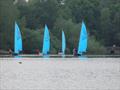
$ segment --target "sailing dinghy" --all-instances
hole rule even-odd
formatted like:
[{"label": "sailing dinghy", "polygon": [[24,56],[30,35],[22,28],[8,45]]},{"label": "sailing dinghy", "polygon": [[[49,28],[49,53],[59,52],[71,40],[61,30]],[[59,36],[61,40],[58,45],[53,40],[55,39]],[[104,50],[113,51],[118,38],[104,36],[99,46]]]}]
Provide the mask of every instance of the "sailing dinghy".
[{"label": "sailing dinghy", "polygon": [[45,25],[44,34],[43,41],[43,45],[42,54],[44,55],[48,55],[50,51],[50,38],[49,31],[47,25]]},{"label": "sailing dinghy", "polygon": [[15,21],[15,27],[14,40],[14,54],[16,55],[20,54],[20,53],[22,50],[22,38],[21,34],[20,29],[17,23]]},{"label": "sailing dinghy", "polygon": [[84,22],[82,20],[82,25],[80,35],[78,48],[78,52],[77,50],[78,55],[82,55],[85,51],[86,53],[87,45],[87,39],[88,39],[86,27]]},{"label": "sailing dinghy", "polygon": [[62,31],[62,52],[63,56],[65,53],[66,45],[66,41],[64,31]]}]

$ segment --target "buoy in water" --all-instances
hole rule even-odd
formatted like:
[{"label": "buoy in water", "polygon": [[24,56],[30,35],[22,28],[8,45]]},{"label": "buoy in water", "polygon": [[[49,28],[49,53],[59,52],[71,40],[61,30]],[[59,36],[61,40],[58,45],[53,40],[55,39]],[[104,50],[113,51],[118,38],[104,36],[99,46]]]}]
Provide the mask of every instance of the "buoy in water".
[{"label": "buoy in water", "polygon": [[19,62],[19,64],[22,64],[22,62]]}]

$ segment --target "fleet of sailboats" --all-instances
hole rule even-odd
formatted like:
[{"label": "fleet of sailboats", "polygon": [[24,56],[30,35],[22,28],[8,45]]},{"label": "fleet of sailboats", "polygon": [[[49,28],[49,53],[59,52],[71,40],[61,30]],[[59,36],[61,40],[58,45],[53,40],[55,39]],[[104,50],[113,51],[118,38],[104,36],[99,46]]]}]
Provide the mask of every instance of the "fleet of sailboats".
[{"label": "fleet of sailboats", "polygon": [[[85,51],[86,53],[87,45],[87,39],[88,39],[86,27],[84,22],[82,20],[81,30],[79,40],[77,54],[82,55]],[[15,26],[14,41],[14,53],[16,54],[20,54],[20,53],[22,50],[22,38],[21,34],[20,29],[17,23],[15,21]],[[44,55],[48,55],[50,51],[50,35],[49,30],[46,24],[44,30],[43,43],[42,54]],[[64,31],[62,29],[62,54],[64,55],[65,54],[66,44],[66,40]]]}]

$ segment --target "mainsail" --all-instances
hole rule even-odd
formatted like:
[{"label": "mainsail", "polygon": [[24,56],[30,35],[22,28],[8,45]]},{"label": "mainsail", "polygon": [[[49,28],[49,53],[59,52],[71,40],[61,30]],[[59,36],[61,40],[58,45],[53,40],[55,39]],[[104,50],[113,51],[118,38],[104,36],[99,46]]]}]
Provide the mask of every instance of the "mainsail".
[{"label": "mainsail", "polygon": [[21,50],[22,52],[22,38],[21,33],[19,27],[15,21],[15,28],[14,41],[14,52],[15,54],[19,54],[20,52]]},{"label": "mainsail", "polygon": [[87,46],[87,34],[86,27],[84,22],[82,22],[81,32],[80,35],[78,49],[78,54],[83,54],[81,53],[86,52]]},{"label": "mainsail", "polygon": [[45,56],[46,55],[49,53],[50,49],[50,38],[49,31],[47,25],[45,25],[45,28],[43,40],[43,48],[42,52]]},{"label": "mainsail", "polygon": [[62,54],[65,54],[66,42],[64,31],[62,31]]}]

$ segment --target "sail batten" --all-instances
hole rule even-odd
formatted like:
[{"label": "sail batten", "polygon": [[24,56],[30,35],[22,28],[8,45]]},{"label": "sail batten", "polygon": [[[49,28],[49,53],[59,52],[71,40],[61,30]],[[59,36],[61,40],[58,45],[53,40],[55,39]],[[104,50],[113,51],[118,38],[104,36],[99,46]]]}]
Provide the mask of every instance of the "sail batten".
[{"label": "sail batten", "polygon": [[83,54],[81,53],[86,52],[87,46],[87,34],[86,27],[84,22],[82,22],[82,25],[80,35],[78,49],[78,54]]}]

